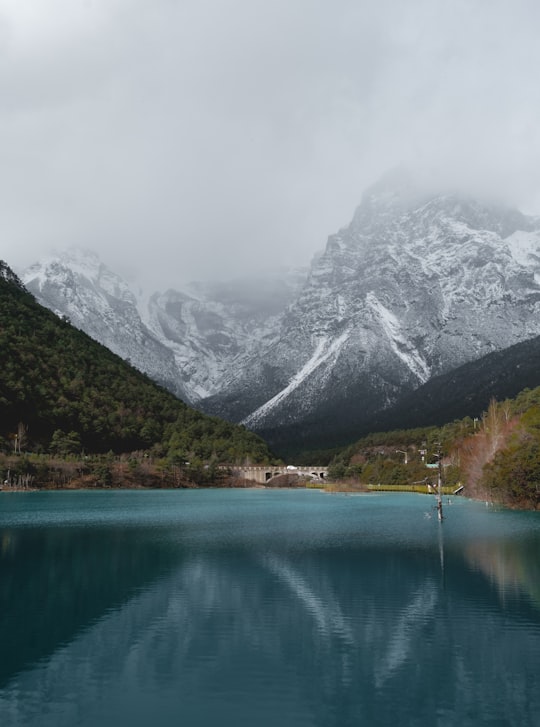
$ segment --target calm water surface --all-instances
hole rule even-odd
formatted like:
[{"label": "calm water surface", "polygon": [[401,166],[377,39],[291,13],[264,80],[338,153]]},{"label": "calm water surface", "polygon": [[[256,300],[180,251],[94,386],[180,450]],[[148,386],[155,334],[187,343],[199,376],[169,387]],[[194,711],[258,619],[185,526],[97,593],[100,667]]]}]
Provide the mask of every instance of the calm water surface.
[{"label": "calm water surface", "polygon": [[0,494],[0,723],[2,727],[245,726],[255,727],[381,725],[540,725],[540,515],[500,511],[455,498],[441,527],[433,513],[433,499],[419,495],[330,495],[312,491],[207,491],[8,493]]}]

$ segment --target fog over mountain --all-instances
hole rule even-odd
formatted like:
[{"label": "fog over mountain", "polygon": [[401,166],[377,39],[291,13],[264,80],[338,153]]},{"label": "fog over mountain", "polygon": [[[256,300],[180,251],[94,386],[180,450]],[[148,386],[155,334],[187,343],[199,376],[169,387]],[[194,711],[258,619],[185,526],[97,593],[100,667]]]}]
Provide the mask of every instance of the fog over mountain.
[{"label": "fog over mountain", "polygon": [[349,225],[329,237],[323,254],[315,257],[308,271],[291,270],[256,281],[249,278],[230,284],[199,284],[138,297],[121,278],[107,269],[95,255],[78,252],[37,263],[24,272],[23,281],[42,303],[63,315],[198,408],[247,425],[275,442],[283,434],[306,443],[354,439],[354,432],[431,379],[472,361],[540,335],[540,218],[525,215],[516,209],[458,192],[429,193],[402,169],[386,176],[366,191]]},{"label": "fog over mountain", "polygon": [[480,2],[432,0],[337,0],[331,3],[320,0],[215,0],[182,2],[133,0],[3,0],[0,11],[0,255],[20,270],[50,251],[75,245],[96,251],[107,266],[128,279],[139,277],[151,289],[182,288],[189,280],[230,279],[270,268],[304,266],[325,244],[326,237],[345,223],[364,191],[385,170],[403,162],[422,173],[433,189],[450,188],[496,197],[527,212],[540,212],[540,91],[536,70],[540,64],[540,45],[537,41],[540,7],[534,0]]}]

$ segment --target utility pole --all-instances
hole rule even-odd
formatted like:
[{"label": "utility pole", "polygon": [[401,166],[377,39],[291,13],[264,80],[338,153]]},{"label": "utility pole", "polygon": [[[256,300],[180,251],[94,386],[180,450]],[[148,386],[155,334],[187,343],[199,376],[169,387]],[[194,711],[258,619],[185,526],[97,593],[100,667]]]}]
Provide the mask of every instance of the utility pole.
[{"label": "utility pole", "polygon": [[437,498],[437,512],[439,521],[442,522],[443,520],[442,492],[442,455],[441,450],[440,443],[438,443],[437,458],[438,456],[438,475]]}]

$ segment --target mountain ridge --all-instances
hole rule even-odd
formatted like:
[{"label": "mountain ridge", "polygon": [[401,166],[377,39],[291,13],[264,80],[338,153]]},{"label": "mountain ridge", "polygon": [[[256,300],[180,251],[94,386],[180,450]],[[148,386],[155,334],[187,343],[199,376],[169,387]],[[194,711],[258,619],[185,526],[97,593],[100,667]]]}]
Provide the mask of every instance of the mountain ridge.
[{"label": "mountain ridge", "polygon": [[[354,431],[432,379],[486,355],[540,335],[540,220],[514,209],[450,192],[436,195],[414,189],[403,175],[397,182],[388,179],[366,191],[349,224],[329,237],[325,250],[314,258],[305,280],[301,274],[274,278],[268,287],[265,305],[235,300],[234,286],[202,284],[187,290],[152,294],[147,316],[138,314],[142,339],[169,350],[171,385],[199,409],[242,423],[259,432],[275,432],[280,427],[291,427],[305,438],[320,430],[328,431],[343,418]],[[58,292],[54,298],[39,280],[49,277],[36,269],[23,275],[24,282],[51,309],[64,299]],[[115,305],[125,313],[137,307],[117,282]],[[111,306],[111,282],[103,295]],[[140,355],[133,363],[147,365]]]},{"label": "mountain ridge", "polygon": [[[324,371],[325,357],[320,357],[322,366],[313,371],[311,389],[323,402],[318,419],[339,415],[355,397],[363,406],[366,417],[390,406],[399,398],[431,378],[485,354],[538,335],[539,258],[538,220],[503,208],[487,226],[484,217],[494,211],[447,194],[395,216],[379,214],[368,229],[358,221],[370,211],[359,208],[350,227],[330,237],[325,253],[316,260],[300,298],[286,312],[279,338],[285,350],[266,353],[265,367],[286,359],[295,363],[286,379],[284,390],[318,353],[323,339],[328,352],[339,347],[337,362]],[[306,422],[304,398],[310,399],[309,386],[295,386],[286,406],[277,387],[268,386],[267,401],[279,401],[279,423]],[[263,402],[261,419],[249,412],[244,422],[266,433],[273,424],[269,405]],[[474,230],[480,220],[488,229]],[[334,389],[324,396],[324,389]]]}]

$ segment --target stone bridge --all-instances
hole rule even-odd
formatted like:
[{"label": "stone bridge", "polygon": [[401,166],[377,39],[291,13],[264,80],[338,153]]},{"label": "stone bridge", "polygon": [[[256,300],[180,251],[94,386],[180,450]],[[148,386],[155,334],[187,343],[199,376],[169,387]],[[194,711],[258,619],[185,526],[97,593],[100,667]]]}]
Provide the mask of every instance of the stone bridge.
[{"label": "stone bridge", "polygon": [[254,481],[260,484],[264,484],[268,483],[276,477],[283,475],[297,475],[301,477],[309,478],[314,481],[324,481],[327,476],[328,468],[323,466],[289,466],[262,466],[232,467],[231,470],[234,476]]}]

